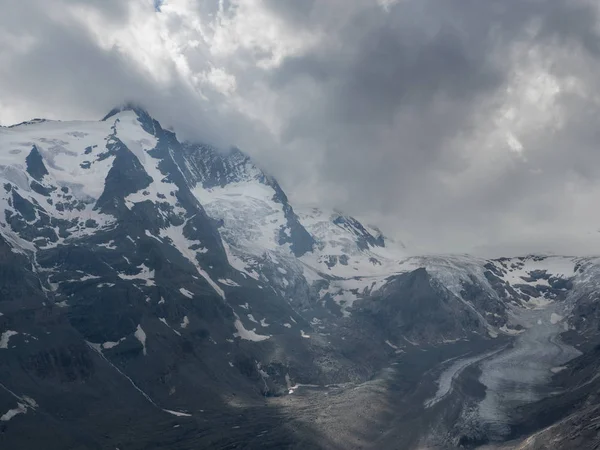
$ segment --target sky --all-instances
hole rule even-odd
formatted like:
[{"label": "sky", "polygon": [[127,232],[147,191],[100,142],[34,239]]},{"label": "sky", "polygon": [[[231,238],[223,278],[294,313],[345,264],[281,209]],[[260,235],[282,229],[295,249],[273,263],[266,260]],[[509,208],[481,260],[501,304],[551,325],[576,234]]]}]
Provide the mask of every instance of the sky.
[{"label": "sky", "polygon": [[503,254],[546,252],[569,254],[600,253],[600,76],[600,4],[591,0],[19,0],[0,3],[0,124],[6,125],[37,117],[56,119],[97,119],[124,101],[139,102],[166,127],[172,127],[182,139],[199,140],[224,148],[238,146],[278,179],[294,205],[335,208],[380,226],[389,235],[403,241],[413,252]]}]

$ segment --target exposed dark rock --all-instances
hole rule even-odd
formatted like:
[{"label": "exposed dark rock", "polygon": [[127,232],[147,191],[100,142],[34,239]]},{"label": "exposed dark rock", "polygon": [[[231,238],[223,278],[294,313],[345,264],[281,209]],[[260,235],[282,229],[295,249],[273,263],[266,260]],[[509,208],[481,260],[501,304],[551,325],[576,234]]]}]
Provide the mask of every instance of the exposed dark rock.
[{"label": "exposed dark rock", "polygon": [[38,181],[41,181],[45,175],[48,175],[48,171],[44,163],[41,155],[39,151],[35,145],[33,147],[26,159],[27,171],[32,177]]}]

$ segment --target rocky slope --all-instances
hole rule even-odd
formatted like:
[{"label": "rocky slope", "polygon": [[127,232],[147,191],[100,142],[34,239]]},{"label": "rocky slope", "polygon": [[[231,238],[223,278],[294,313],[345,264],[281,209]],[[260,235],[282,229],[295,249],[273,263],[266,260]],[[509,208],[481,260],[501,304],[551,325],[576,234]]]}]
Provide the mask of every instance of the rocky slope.
[{"label": "rocky slope", "polygon": [[[523,331],[513,312],[562,302],[574,311],[567,324],[593,338],[597,329],[596,260],[564,257],[529,257],[489,260],[466,256],[409,257],[404,246],[385,237],[380,230],[336,211],[294,209],[278,182],[238,149],[224,152],[202,144],[182,143],[141,108],[130,106],[113,110],[100,122],[58,122],[38,120],[0,129],[0,409],[1,442],[9,448],[27,448],[51,441],[50,448],[149,448],[224,445],[228,438],[214,431],[216,424],[238,427],[239,411],[264,405],[264,397],[292,395],[296,385],[362,382],[403,352],[462,341],[513,336]],[[254,413],[269,423],[277,413]],[[291,437],[283,435],[273,441],[275,448]]]}]

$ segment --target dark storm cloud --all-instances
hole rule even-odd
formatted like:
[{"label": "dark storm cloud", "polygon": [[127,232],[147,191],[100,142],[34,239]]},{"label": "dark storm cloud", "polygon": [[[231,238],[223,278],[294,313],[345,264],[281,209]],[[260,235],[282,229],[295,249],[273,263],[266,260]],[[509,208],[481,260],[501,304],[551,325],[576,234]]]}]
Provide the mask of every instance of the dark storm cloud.
[{"label": "dark storm cloud", "polygon": [[[401,225],[407,219],[412,229],[427,228],[430,235],[446,224],[439,234],[453,235],[457,228],[486,227],[494,240],[494,220],[514,214],[524,221],[547,220],[551,209],[547,195],[550,191],[558,203],[570,201],[564,195],[564,187],[573,171],[587,178],[597,177],[600,153],[595,150],[598,106],[584,98],[567,99],[569,95],[557,95],[554,106],[560,107],[566,117],[561,131],[538,130],[530,136],[522,136],[526,145],[525,157],[513,159],[505,170],[486,179],[484,173],[479,184],[459,191],[460,198],[445,191],[439,175],[461,177],[464,167],[471,164],[470,155],[449,151],[451,141],[482,128],[496,108],[497,97],[503,95],[517,63],[527,64],[527,59],[515,61],[513,53],[517,45],[525,49],[520,53],[541,49],[546,58],[554,59],[548,70],[559,75],[582,76],[582,72],[571,72],[574,54],[587,63],[596,59],[598,51],[598,12],[592,3],[567,1],[400,1],[386,11],[371,3],[355,2],[356,10],[344,23],[321,23],[317,4],[308,16],[286,11],[281,17],[293,14],[295,27],[300,17],[305,17],[304,27],[326,32],[326,40],[305,53],[288,58],[270,77],[270,86],[280,97],[298,101],[298,107],[291,110],[282,137],[285,143],[302,142],[305,148],[300,157],[306,158],[312,148],[319,163],[316,173],[328,183],[327,197],[343,203],[345,210],[387,215],[392,226]],[[596,87],[594,80],[585,79],[586,87]],[[568,59],[556,55],[565,51],[571,54]]]},{"label": "dark storm cloud", "polygon": [[[534,235],[550,243],[560,234],[577,234],[583,229],[599,229],[600,215],[592,212],[594,193],[600,193],[599,102],[598,60],[600,48],[597,4],[586,0],[326,0],[133,1],[27,0],[3,5],[0,28],[12,41],[8,50],[0,48],[0,105],[58,118],[101,116],[115,104],[129,99],[143,103],[157,117],[185,137],[241,147],[274,173],[295,201],[340,208],[354,214],[382,220],[391,234],[409,237],[429,251],[461,251],[498,241],[524,242],[521,248],[527,251]],[[72,21],[68,13],[84,6],[100,16],[109,29],[99,38],[86,21]],[[154,8],[160,9],[160,29],[134,34],[153,21]],[[126,34],[111,47],[99,43],[117,30]],[[64,8],[64,17],[56,17],[57,8]]]}]

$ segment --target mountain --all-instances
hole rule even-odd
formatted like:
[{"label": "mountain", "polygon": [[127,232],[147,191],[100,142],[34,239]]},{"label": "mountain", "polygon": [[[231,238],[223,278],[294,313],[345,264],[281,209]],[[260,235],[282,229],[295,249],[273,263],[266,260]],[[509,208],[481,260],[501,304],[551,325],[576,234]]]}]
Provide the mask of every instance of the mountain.
[{"label": "mountain", "polygon": [[[99,122],[34,120],[0,130],[0,441],[9,448],[227,448],[244,443],[247,448],[326,448],[310,431],[297,434],[280,402],[296,393],[299,386],[360,385],[400,358],[472,346],[494,348],[516,339],[527,327],[519,317],[558,304],[567,311],[558,320],[585,352],[594,350],[600,316],[597,291],[599,263],[597,259],[539,255],[491,260],[465,255],[411,256],[405,246],[386,237],[378,228],[337,211],[294,207],[277,181],[238,148],[225,151],[200,143],[181,142],[140,107],[131,105],[115,109]],[[270,426],[273,430],[264,439],[248,440]]]}]

